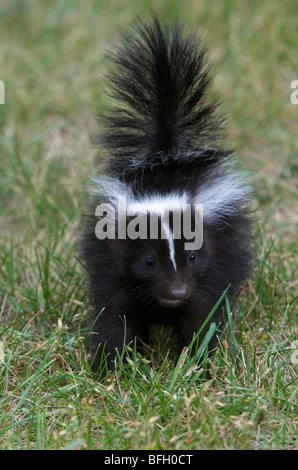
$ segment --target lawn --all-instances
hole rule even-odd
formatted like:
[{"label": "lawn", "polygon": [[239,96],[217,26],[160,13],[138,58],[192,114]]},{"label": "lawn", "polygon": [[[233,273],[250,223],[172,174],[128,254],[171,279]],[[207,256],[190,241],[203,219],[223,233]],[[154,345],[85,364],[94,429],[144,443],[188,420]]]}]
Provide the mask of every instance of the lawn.
[{"label": "lawn", "polygon": [[[0,80],[5,84],[5,104],[0,104],[0,229],[0,449],[149,449],[162,450],[229,449],[297,449],[297,311],[296,284],[297,262],[297,180],[298,106],[291,102],[291,82],[298,79],[297,48],[297,0],[278,1],[212,0],[197,2],[129,0],[117,1],[74,0],[30,1],[14,0],[0,4]],[[166,20],[172,21],[178,16],[185,27],[195,29],[208,45],[215,75],[213,92],[222,102],[222,110],[228,115],[227,144],[237,148],[238,160],[255,188],[256,260],[251,278],[246,282],[233,305],[227,305],[226,324],[216,325],[223,330],[215,354],[209,362],[212,377],[206,381],[204,371],[195,367],[185,352],[178,358],[168,352],[168,331],[163,329],[154,332],[152,344],[142,356],[131,350],[129,363],[104,383],[95,382],[90,372],[87,341],[91,326],[85,285],[86,273],[77,256],[80,216],[85,205],[88,176],[100,170],[101,152],[95,143],[100,124],[97,119],[109,99],[104,92],[106,53],[119,35],[138,16],[149,17],[152,7]]]}]

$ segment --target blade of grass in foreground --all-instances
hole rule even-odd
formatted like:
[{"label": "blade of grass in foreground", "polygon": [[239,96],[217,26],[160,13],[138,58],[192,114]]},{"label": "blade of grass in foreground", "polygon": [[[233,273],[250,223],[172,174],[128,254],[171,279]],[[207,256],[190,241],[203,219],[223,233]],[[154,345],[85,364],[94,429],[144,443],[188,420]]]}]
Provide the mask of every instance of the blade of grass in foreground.
[{"label": "blade of grass in foreground", "polygon": [[[213,321],[211,324],[208,331],[201,342],[199,344],[199,336],[212,317],[215,312],[225,297],[229,287],[222,294],[209,314],[206,318],[198,332],[194,335],[189,347],[184,349],[181,354],[174,370],[173,371],[169,389],[172,390],[175,384],[180,373],[185,377],[190,371],[192,369],[200,362],[203,355],[207,358],[208,354],[208,346],[213,336],[216,329],[216,325]],[[192,349],[195,344],[196,346],[195,352],[190,358],[188,355],[188,351]],[[192,374],[193,376],[191,380],[192,384],[197,378],[197,374]]]}]

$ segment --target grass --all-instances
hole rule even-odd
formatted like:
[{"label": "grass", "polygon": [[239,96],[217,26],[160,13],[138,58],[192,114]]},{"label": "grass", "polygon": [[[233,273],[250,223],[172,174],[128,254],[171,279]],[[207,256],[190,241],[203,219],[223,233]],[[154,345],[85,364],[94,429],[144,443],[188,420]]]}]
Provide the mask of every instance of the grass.
[{"label": "grass", "polygon": [[[0,6],[0,64],[0,78],[5,84],[5,105],[0,105],[0,196],[1,200],[0,281],[0,449],[297,449],[297,367],[294,347],[297,339],[297,306],[295,299],[297,199],[295,185],[297,181],[297,107],[290,102],[290,83],[297,78],[296,55],[297,50],[296,3],[290,0],[281,7],[278,1],[172,2],[126,0],[122,2],[37,1],[25,2],[16,0]],[[238,148],[240,160],[256,188],[256,214],[259,221],[256,238],[257,256],[254,272],[240,293],[235,304],[227,308],[227,317],[217,350],[210,361],[211,380],[204,380],[204,371],[198,370],[184,352],[179,359],[168,353],[169,339],[165,330],[155,332],[152,345],[144,354],[130,352],[131,360],[105,384],[96,383],[91,376],[86,340],[90,332],[89,313],[85,287],[85,274],[76,255],[76,244],[87,176],[94,171],[96,159],[100,166],[100,151],[92,144],[98,127],[95,117],[106,101],[102,81],[105,69],[105,52],[116,38],[119,28],[125,26],[137,16],[146,16],[152,6],[168,19],[179,16],[186,25],[201,31],[209,47],[216,74],[215,87],[229,116],[228,142]],[[197,351],[204,358],[203,346]]]}]

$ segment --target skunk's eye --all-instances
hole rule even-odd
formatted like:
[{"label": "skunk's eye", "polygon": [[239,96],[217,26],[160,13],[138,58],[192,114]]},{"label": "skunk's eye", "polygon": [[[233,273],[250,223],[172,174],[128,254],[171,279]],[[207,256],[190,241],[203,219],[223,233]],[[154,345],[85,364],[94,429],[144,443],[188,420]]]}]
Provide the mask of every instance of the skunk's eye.
[{"label": "skunk's eye", "polygon": [[195,254],[193,253],[189,255],[189,261],[194,262],[195,260]]},{"label": "skunk's eye", "polygon": [[156,263],[155,262],[152,258],[147,257],[145,261],[146,261],[147,266],[152,266]]}]

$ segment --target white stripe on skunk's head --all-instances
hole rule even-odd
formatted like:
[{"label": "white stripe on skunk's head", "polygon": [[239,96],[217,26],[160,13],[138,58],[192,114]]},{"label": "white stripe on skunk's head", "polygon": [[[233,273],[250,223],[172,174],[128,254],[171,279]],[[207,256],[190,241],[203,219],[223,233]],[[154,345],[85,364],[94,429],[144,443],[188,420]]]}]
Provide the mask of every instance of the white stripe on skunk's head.
[{"label": "white stripe on skunk's head", "polygon": [[123,183],[119,179],[106,176],[96,176],[90,178],[92,183],[92,187],[89,191],[90,194],[98,197],[108,203],[110,203],[117,207],[119,197],[125,196],[129,212],[148,213],[155,213],[161,215],[170,211],[183,211],[183,204],[191,204],[190,196],[186,193],[173,192],[165,195],[157,192],[148,193],[144,196],[136,197],[133,193],[133,189],[131,185]]},{"label": "white stripe on skunk's head", "polygon": [[146,213],[153,213],[162,216],[169,213],[171,211],[183,211],[183,206],[188,203],[190,199],[186,192],[181,194],[177,193],[171,193],[167,195],[162,195],[157,193],[153,193],[139,199],[129,200],[129,209],[131,212]]},{"label": "white stripe on skunk's head", "polygon": [[203,204],[204,220],[208,223],[215,223],[226,216],[234,216],[238,214],[241,209],[250,199],[252,188],[245,183],[240,173],[231,169],[230,165],[222,165],[219,170],[206,176],[204,180],[198,187],[193,198],[189,193],[174,191],[168,194],[161,194],[157,192],[148,193],[144,196],[138,197],[134,195],[132,186],[120,181],[119,179],[106,176],[97,176],[90,178],[93,186],[90,190],[90,194],[97,196],[105,202],[111,203],[116,209],[119,195],[126,198],[126,202],[130,212],[149,213],[158,214],[162,216],[170,211],[183,211],[185,204]]},{"label": "white stripe on skunk's head", "polygon": [[119,180],[119,179],[103,175],[98,175],[90,177],[91,184],[91,188],[89,189],[89,193],[94,196],[104,200],[105,202],[110,203],[116,206],[117,202],[119,196],[125,196],[130,199],[133,195],[131,186],[124,183]]},{"label": "white stripe on skunk's head", "polygon": [[[242,208],[248,200],[251,189],[244,185],[241,177],[235,172],[229,172],[223,173],[213,173],[200,184],[194,198],[186,192],[174,192],[167,194],[162,194],[154,192],[138,197],[134,195],[132,186],[124,183],[117,179],[105,176],[93,177],[92,181],[95,186],[90,192],[99,198],[101,204],[96,208],[95,215],[100,216],[106,214],[104,223],[109,223],[111,227],[111,233],[115,234],[115,224],[117,219],[119,223],[118,228],[118,235],[120,239],[128,237],[134,239],[138,238],[145,239],[149,238],[156,239],[160,237],[158,229],[158,218],[161,222],[161,238],[168,240],[169,257],[176,272],[177,264],[175,257],[175,239],[181,239],[183,234],[183,238],[191,241],[185,244],[185,250],[197,250],[201,248],[203,241],[203,229],[204,223],[215,225],[226,217],[241,215]],[[126,228],[127,216],[135,218],[136,225],[132,224],[133,229],[140,224],[138,232],[131,234],[129,228],[131,221]],[[195,213],[195,227],[193,231],[184,224],[192,225],[191,218],[185,216],[192,206]],[[106,231],[99,234],[95,231],[99,240],[108,236]],[[147,225],[147,214],[150,214],[150,236]],[[140,228],[146,219],[146,226],[141,234]],[[173,215],[173,222],[171,227],[169,220],[171,211]],[[102,222],[97,222],[97,230],[102,229]],[[180,214],[184,214],[182,228]],[[178,220],[173,214],[178,213]],[[122,228],[122,220],[125,224]],[[146,215],[145,219],[140,217]]]},{"label": "white stripe on skunk's head", "polygon": [[216,173],[205,180],[205,182],[199,186],[193,202],[203,205],[204,217],[205,221],[211,223],[215,223],[225,217],[238,215],[243,207],[251,200],[250,195],[252,192],[252,188],[245,183],[240,173],[236,171],[232,171],[228,169],[228,171],[220,173]]}]

